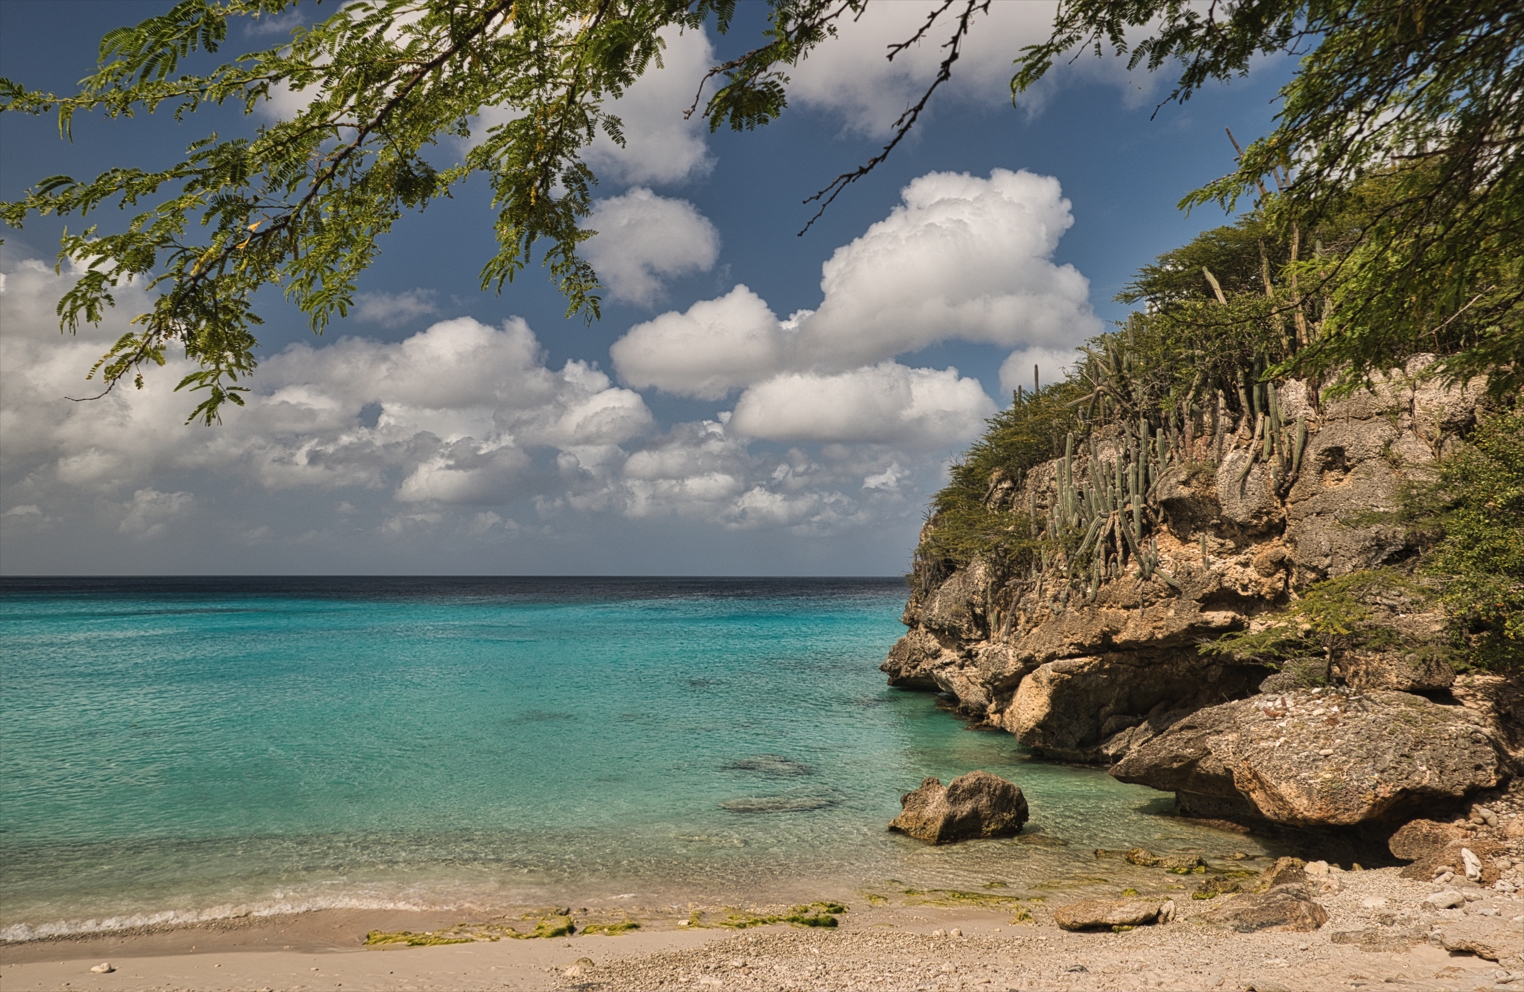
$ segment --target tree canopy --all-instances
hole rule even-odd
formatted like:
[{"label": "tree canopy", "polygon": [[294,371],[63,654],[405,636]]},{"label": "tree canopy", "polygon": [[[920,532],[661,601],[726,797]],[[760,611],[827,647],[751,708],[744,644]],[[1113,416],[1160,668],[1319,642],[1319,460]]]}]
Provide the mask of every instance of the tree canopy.
[{"label": "tree canopy", "polygon": [[[582,155],[598,133],[623,141],[612,102],[662,58],[664,30],[731,29],[736,0],[354,0],[273,47],[237,56],[201,74],[181,71],[194,52],[219,54],[235,18],[277,16],[298,0],[182,0],[164,14],[103,37],[98,68],[73,94],[52,94],[0,79],[0,113],[56,114],[63,134],[80,112],[116,118],[165,110],[184,120],[204,106],[229,104],[251,113],[274,93],[292,89],[307,101],[290,119],[256,128],[252,137],[207,135],[169,168],[151,172],[123,165],[88,180],[51,176],[0,209],[4,222],[18,229],[32,214],[87,215],[110,204],[136,211],[120,229],[85,228],[64,236],[60,254],[86,270],[58,307],[64,328],[100,320],[116,286],[143,277],[159,295],[93,371],[109,386],[163,360],[174,343],[201,367],[179,384],[204,394],[192,417],[212,423],[255,366],[256,290],[278,285],[319,330],[350,308],[358,279],[395,221],[481,172],[491,183],[498,249],[480,271],[483,288],[501,288],[540,255],[574,313],[599,314],[598,276],[578,253],[596,179]],[[1245,148],[1235,172],[1189,196],[1184,206],[1256,198],[1258,222],[1273,230],[1286,289],[1255,304],[1254,320],[1290,320],[1299,334],[1272,370],[1325,374],[1346,387],[1418,350],[1440,350],[1445,376],[1488,374],[1499,389],[1524,382],[1524,250],[1524,16],[1507,0],[1456,3],[1406,0],[1060,0],[1050,41],[1013,53],[1013,95],[1039,80],[1055,60],[1110,48],[1151,69],[1179,68],[1170,100],[1183,101],[1208,82],[1245,74],[1256,57],[1283,52],[1302,57],[1273,132]],[[715,129],[752,130],[785,110],[789,69],[807,57],[828,58],[837,29],[872,0],[770,0],[767,26],[754,48],[712,69],[692,108]],[[946,80],[991,0],[940,0],[914,35],[885,51],[889,59],[920,42],[942,46],[940,70],[879,154],[810,197],[821,209],[893,151]],[[444,169],[430,164],[430,148],[450,135],[475,139],[460,161]],[[473,135],[484,108],[507,108],[511,119]],[[1223,278],[1269,283],[1252,264]],[[1319,312],[1316,336],[1302,333],[1310,309]]]}]

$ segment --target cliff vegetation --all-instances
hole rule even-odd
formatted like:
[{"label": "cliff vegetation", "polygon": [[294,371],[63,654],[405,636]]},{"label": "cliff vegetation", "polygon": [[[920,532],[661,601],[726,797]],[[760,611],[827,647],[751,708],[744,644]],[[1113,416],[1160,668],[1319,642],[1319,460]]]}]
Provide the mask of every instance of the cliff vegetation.
[{"label": "cliff vegetation", "polygon": [[894,685],[941,692],[972,720],[1009,731],[1035,752],[1053,759],[1108,765],[1116,777],[1174,792],[1181,813],[1298,830],[1325,826],[1390,829],[1421,811],[1452,808],[1505,785],[1524,765],[1524,412],[1511,363],[1460,376],[1448,358],[1486,332],[1460,318],[1432,327],[1427,353],[1404,353],[1384,373],[1303,375],[1301,357],[1352,320],[1327,279],[1310,280],[1309,264],[1334,272],[1358,245],[1390,182],[1376,178],[1344,212],[1298,226],[1261,208],[1145,265],[1119,298],[1138,307],[1126,322],[1086,343],[1066,379],[1029,393],[1022,389],[955,466],[931,506],[914,559],[903,636],[882,666]]}]

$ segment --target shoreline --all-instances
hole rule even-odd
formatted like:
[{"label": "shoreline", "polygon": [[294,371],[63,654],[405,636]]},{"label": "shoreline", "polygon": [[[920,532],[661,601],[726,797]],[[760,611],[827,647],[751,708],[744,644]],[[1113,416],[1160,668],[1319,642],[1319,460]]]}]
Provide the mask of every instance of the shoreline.
[{"label": "shoreline", "polygon": [[[1036,898],[987,893],[984,905],[933,905],[902,895],[878,906],[859,895],[834,930],[777,924],[739,930],[708,926],[724,908],[706,907],[696,926],[681,926],[682,910],[641,911],[640,929],[618,936],[589,935],[412,947],[365,947],[370,930],[428,930],[463,922],[460,914],[354,910],[321,910],[279,917],[249,918],[152,932],[60,937],[0,946],[0,980],[7,989],[272,989],[593,989],[722,988],[749,989],[896,989],[939,988],[1276,990],[1355,987],[1393,982],[1418,989],[1524,988],[1524,958],[1497,962],[1444,950],[1433,934],[1490,919],[1506,928],[1513,917],[1482,917],[1476,907],[1498,904],[1513,915],[1524,914],[1524,898],[1488,892],[1468,909],[1434,909],[1423,902],[1435,886],[1401,877],[1397,868],[1332,873],[1338,884],[1316,896],[1330,917],[1320,930],[1238,933],[1202,919],[1222,902],[1182,897],[1178,876],[1157,870],[1148,897],[1174,896],[1180,913],[1174,921],[1120,933],[1063,931],[1053,922],[1053,909],[1081,891]],[[107,960],[116,971],[94,975],[89,968]],[[1511,925],[1524,942],[1524,925]]]}]

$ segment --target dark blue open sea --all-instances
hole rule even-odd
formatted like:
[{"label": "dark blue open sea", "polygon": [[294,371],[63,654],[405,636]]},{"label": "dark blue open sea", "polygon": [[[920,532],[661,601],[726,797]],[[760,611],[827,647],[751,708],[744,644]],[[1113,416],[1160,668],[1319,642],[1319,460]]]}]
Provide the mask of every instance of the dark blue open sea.
[{"label": "dark blue open sea", "polygon": [[[1000,878],[1015,883],[1094,869],[1093,848],[1255,849],[1252,841],[1165,818],[1168,796],[1115,782],[1101,771],[1037,763],[1006,733],[971,731],[929,695],[888,689],[877,666],[902,630],[903,582],[877,579],[344,578],[0,579],[0,939],[323,907],[451,907],[475,911],[550,901],[655,904],[811,897],[897,881],[960,888]],[[884,831],[901,795],[930,774],[946,779],[978,767],[1012,778],[1027,792],[1033,817],[1027,838],[932,848]]]}]

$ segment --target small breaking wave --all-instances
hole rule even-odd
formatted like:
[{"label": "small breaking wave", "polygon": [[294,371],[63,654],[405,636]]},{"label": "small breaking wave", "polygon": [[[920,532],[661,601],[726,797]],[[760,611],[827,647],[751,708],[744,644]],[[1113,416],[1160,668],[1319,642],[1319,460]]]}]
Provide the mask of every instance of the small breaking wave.
[{"label": "small breaking wave", "polygon": [[229,903],[198,909],[180,909],[99,916],[80,920],[60,920],[43,923],[16,923],[0,928],[0,943],[15,943],[54,937],[150,928],[173,928],[220,920],[277,916],[332,909],[392,910],[419,911],[475,908],[452,904],[432,904],[417,900],[334,894],[295,898],[277,897],[254,903]]}]

